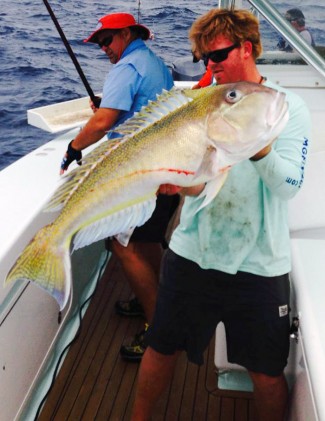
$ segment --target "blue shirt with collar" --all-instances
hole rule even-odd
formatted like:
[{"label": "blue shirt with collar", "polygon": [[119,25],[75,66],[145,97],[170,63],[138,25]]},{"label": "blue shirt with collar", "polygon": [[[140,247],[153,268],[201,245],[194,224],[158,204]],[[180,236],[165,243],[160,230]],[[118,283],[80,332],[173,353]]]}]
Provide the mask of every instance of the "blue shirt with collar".
[{"label": "blue shirt with collar", "polygon": [[103,89],[103,95],[100,108],[110,108],[122,110],[117,121],[112,129],[119,125],[138,111],[151,100],[155,100],[157,95],[161,93],[163,89],[170,90],[173,86],[173,80],[169,70],[162,60],[151,51],[141,39],[136,39],[127,46],[122,55],[120,60],[113,66],[106,79]]}]

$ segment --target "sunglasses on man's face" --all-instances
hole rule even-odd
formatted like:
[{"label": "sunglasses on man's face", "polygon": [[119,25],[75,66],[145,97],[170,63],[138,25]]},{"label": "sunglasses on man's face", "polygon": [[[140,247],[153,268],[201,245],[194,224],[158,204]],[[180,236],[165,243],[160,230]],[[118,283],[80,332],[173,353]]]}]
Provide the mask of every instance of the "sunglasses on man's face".
[{"label": "sunglasses on man's face", "polygon": [[209,61],[210,60],[214,62],[215,63],[219,63],[224,61],[228,58],[228,54],[234,49],[239,47],[240,45],[241,44],[237,43],[231,46],[221,49],[215,50],[203,55],[202,56],[205,66],[207,66]]},{"label": "sunglasses on man's face", "polygon": [[110,47],[109,46],[112,42],[115,34],[112,34],[104,38],[100,41],[98,41],[98,44],[100,48],[106,47]]}]

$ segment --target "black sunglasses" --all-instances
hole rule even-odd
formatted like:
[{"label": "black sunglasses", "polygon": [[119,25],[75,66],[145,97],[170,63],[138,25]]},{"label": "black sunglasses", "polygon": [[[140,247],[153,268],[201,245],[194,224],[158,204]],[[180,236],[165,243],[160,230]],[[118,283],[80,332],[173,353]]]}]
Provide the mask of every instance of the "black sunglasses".
[{"label": "black sunglasses", "polygon": [[108,47],[112,42],[115,34],[112,34],[106,37],[101,41],[98,41],[98,44],[100,48],[104,47]]},{"label": "black sunglasses", "polygon": [[207,66],[209,60],[210,60],[216,63],[219,63],[227,59],[230,52],[236,48],[237,48],[241,45],[238,43],[236,43],[231,46],[221,49],[215,50],[203,55],[202,56],[205,66]]}]

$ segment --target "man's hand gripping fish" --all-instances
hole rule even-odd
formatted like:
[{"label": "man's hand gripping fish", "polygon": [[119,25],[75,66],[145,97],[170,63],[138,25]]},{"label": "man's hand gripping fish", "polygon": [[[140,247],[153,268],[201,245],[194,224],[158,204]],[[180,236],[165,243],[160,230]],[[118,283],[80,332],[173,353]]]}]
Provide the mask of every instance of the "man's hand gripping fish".
[{"label": "man's hand gripping fish", "polygon": [[157,189],[162,184],[172,184],[183,187],[207,183],[206,187],[197,200],[201,201],[201,208],[207,205],[216,196],[224,181],[231,166],[251,157],[273,141],[283,129],[288,119],[287,105],[284,94],[258,84],[240,82],[201,89],[165,92],[117,129],[124,136],[114,141],[104,142],[85,158],[82,167],[75,169],[66,176],[67,180],[58,190],[44,211],[61,211],[55,221],[40,230],[21,254],[7,276],[6,284],[19,279],[30,280],[48,291],[57,301],[61,310],[66,304],[70,295],[71,279],[70,247],[72,242],[75,250],[107,237],[125,233],[149,219],[155,207]]}]

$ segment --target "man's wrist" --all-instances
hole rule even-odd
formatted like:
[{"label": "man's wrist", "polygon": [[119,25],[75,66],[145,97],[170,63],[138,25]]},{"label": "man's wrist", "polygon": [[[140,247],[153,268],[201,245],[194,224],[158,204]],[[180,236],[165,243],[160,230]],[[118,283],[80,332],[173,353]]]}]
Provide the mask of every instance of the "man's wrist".
[{"label": "man's wrist", "polygon": [[72,139],[68,145],[68,149],[69,148],[74,152],[80,152],[80,150],[78,150],[74,145],[73,147],[73,143],[75,140],[74,138],[73,141]]},{"label": "man's wrist", "polygon": [[265,157],[267,155],[262,155],[264,156],[257,156],[249,158],[249,160],[255,162],[259,161]]},{"label": "man's wrist", "polygon": [[76,149],[72,146],[72,142],[74,141],[74,139],[68,144],[67,153],[68,157],[71,163],[74,160],[76,160],[79,165],[81,165],[82,153],[81,151]]},{"label": "man's wrist", "polygon": [[271,146],[268,146],[263,149],[250,158],[249,159],[254,162],[262,160],[265,157],[270,153],[272,149]]}]

